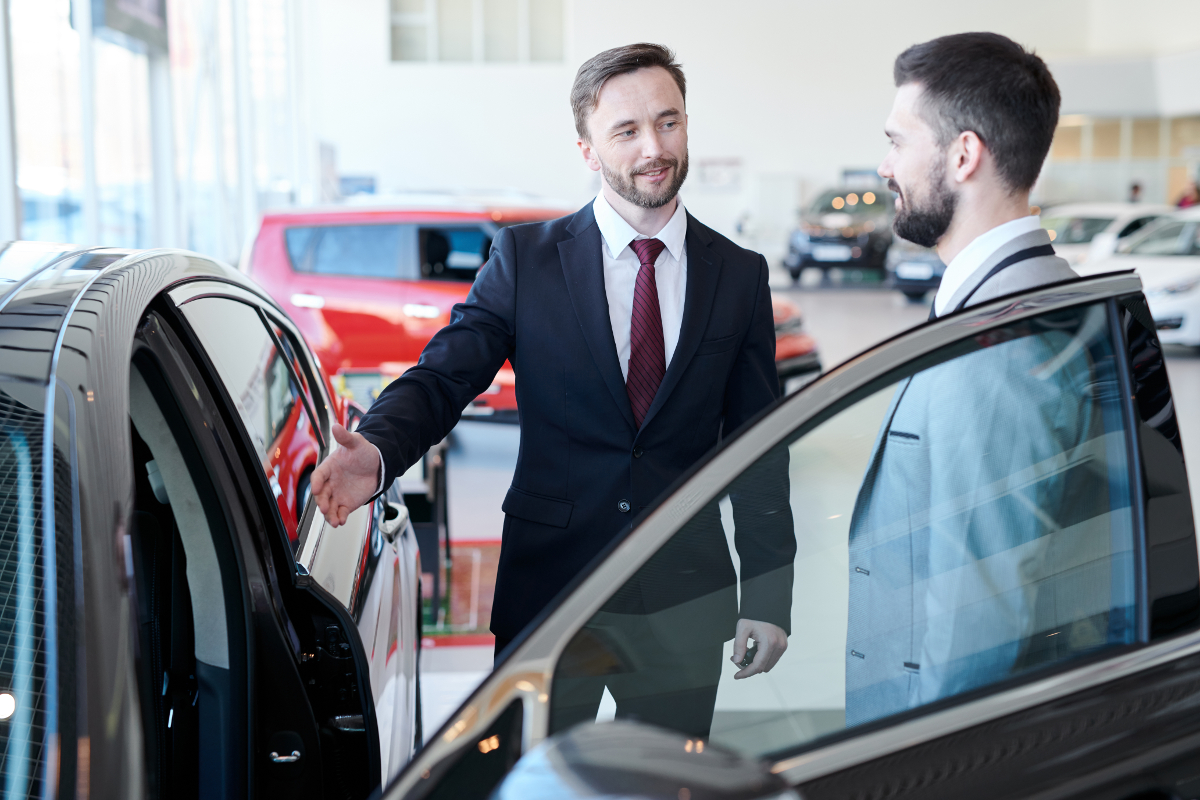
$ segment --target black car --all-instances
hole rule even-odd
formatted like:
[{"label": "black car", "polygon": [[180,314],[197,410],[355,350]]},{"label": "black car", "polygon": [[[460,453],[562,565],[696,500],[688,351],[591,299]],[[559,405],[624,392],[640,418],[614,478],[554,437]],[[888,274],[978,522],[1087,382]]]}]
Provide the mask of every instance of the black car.
[{"label": "black car", "polygon": [[931,291],[937,291],[947,267],[933,248],[922,247],[897,236],[888,251],[886,261],[887,285],[901,292],[912,301],[922,300]]},{"label": "black car", "polygon": [[12,243],[0,247],[0,595],[0,777],[6,798],[160,798],[241,797],[366,798],[405,764],[421,741],[416,670],[420,633],[417,547],[399,490],[353,514],[345,527],[328,530],[312,502],[306,504],[295,549],[280,511],[279,469],[274,456],[291,436],[312,436],[323,459],[334,445],[329,426],[350,420],[307,347],[280,308],[242,274],[194,254]]},{"label": "black car", "polygon": [[[387,790],[385,799],[698,798],[1198,798],[1200,789],[1200,573],[1187,475],[1164,357],[1136,274],[1120,273],[1044,287],[988,302],[926,323],[860,354],[779,403],[725,442],[611,544],[513,645],[503,660]],[[796,530],[789,647],[771,672],[735,681],[736,665],[724,663],[707,737],[649,727],[601,702],[596,724],[565,725],[574,687],[612,675],[626,694],[643,685],[647,703],[663,684],[644,653],[711,623],[714,594],[664,607],[632,604],[644,589],[707,565],[694,544],[714,534],[750,547],[759,524],[777,530],[783,502]],[[960,467],[922,486],[880,484],[880,475],[926,474],[935,448]],[[918,505],[861,501],[865,479],[880,491],[929,501]],[[920,420],[930,397],[952,414]],[[781,464],[786,466],[789,492],[774,492]],[[863,614],[863,597],[875,605],[877,616]],[[859,546],[869,531],[873,550]]]},{"label": "black car", "polygon": [[826,274],[830,268],[883,270],[887,251],[892,240],[891,219],[893,202],[891,193],[884,188],[866,189],[843,188],[827,190],[802,214],[800,224],[790,235],[784,264],[794,280],[798,280],[802,271],[808,267],[818,267]]}]

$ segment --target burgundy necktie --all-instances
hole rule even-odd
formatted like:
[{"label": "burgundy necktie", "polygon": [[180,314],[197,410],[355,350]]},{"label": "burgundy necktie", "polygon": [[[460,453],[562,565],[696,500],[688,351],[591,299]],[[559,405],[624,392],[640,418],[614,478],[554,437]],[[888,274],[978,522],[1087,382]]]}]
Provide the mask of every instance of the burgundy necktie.
[{"label": "burgundy necktie", "polygon": [[627,375],[627,391],[637,425],[640,429],[665,373],[665,344],[655,274],[655,261],[665,247],[664,243],[656,239],[633,240],[630,244],[641,264],[636,281],[631,321],[630,352]]}]

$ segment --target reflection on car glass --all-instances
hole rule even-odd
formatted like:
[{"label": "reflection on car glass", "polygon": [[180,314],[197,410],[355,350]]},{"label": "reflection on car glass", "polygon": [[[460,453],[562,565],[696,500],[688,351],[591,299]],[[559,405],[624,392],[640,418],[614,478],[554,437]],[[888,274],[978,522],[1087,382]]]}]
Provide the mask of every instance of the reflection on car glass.
[{"label": "reflection on car glass", "polygon": [[285,233],[288,254],[294,270],[307,273],[385,278],[409,278],[404,266],[412,259],[406,257],[406,244],[411,250],[411,226],[392,224],[338,225],[288,228]]},{"label": "reflection on car glass", "polygon": [[[788,751],[856,725],[925,707],[1134,641],[1133,520],[1125,430],[1106,306],[1098,305],[1049,314],[975,335],[924,361],[922,369],[870,394],[847,399],[767,453],[689,520],[588,621],[563,652],[552,685],[552,732],[578,721],[600,685],[616,700],[616,716],[638,715],[665,692],[690,692],[696,706],[713,676],[678,673],[688,685],[671,684],[660,677],[663,651],[689,652],[687,632],[701,622],[725,641],[715,694],[700,721],[696,711],[658,722],[685,733],[709,724],[711,741],[757,756]],[[781,585],[790,586],[790,646],[772,671],[735,682],[723,609],[735,592],[743,616]],[[770,477],[783,464],[788,514],[780,513]],[[779,520],[791,518],[787,543],[777,535]],[[789,563],[760,569],[784,552]],[[679,586],[700,586],[702,591],[679,594]]]}]

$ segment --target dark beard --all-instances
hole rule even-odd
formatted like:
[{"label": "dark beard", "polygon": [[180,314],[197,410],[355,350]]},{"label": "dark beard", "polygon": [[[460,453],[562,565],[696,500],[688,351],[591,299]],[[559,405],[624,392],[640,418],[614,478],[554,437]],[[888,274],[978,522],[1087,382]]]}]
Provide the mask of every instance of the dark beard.
[{"label": "dark beard", "polygon": [[929,196],[918,203],[912,195],[904,195],[893,178],[888,180],[889,189],[901,195],[902,203],[893,223],[893,230],[897,236],[924,247],[934,247],[947,231],[953,219],[958,198],[956,194],[945,186],[945,166],[941,163],[931,178]]},{"label": "dark beard", "polygon": [[[687,177],[689,164],[688,156],[686,151],[682,161],[669,157],[660,158],[627,176],[610,169],[607,165],[601,162],[603,175],[608,184],[620,197],[637,206],[647,209],[659,209],[674,199]],[[665,167],[675,168],[674,177],[669,184],[662,186],[656,191],[643,191],[637,188],[635,181],[636,175],[657,170]]]}]

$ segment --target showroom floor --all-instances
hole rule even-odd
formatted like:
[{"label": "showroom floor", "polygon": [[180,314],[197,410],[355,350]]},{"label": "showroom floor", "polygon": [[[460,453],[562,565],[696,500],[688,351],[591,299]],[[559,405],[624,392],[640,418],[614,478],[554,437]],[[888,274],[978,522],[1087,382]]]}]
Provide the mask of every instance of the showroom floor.
[{"label": "showroom floor", "polygon": [[[517,427],[465,421],[454,431],[448,460],[449,524],[452,545],[456,546],[455,567],[488,564],[499,542],[503,516],[499,508],[509,484],[517,454],[519,435]],[[804,312],[806,329],[817,339],[825,368],[833,367],[875,343],[928,319],[929,304],[913,304],[897,293],[877,288],[792,288],[788,277],[781,273],[772,279],[773,287],[793,300]],[[492,647],[476,645],[445,646],[440,636],[436,646],[431,638],[423,651],[422,674],[424,729],[430,737],[488,673],[492,660]],[[1200,351],[1180,348],[1168,350],[1168,364],[1186,452],[1200,455]],[[462,603],[464,612],[484,630],[490,606],[490,583],[476,566]],[[1200,486],[1200,467],[1193,469],[1193,497]]]}]

